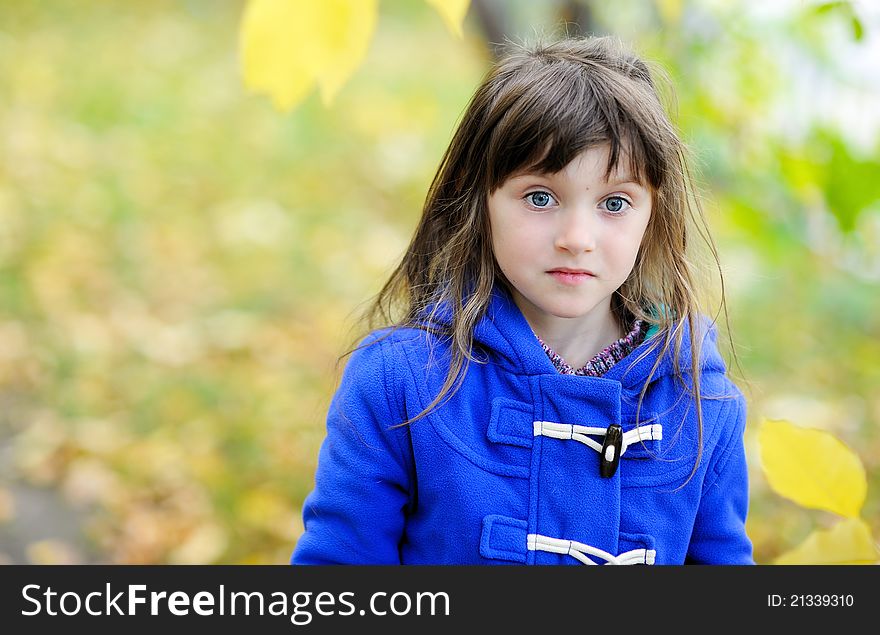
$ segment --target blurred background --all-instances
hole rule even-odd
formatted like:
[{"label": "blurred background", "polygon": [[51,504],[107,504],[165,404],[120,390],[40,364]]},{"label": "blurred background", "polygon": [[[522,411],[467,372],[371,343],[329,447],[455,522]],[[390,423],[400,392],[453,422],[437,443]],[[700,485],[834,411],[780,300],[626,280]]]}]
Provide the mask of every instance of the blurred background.
[{"label": "blurred background", "polygon": [[519,41],[568,21],[570,31],[618,35],[667,69],[678,90],[677,124],[695,153],[724,270],[733,337],[741,366],[730,370],[749,398],[748,447],[752,496],[748,528],[758,562],[768,562],[835,520],[826,512],[805,509],[771,491],[761,471],[755,431],[763,418],[782,419],[832,432],[859,456],[868,474],[868,497],[861,514],[877,537],[880,531],[880,2],[747,1],[743,0],[472,1],[459,40],[425,2],[380,0],[377,29],[366,58],[329,107],[314,93],[287,115],[242,87],[238,41],[242,0],[158,0],[147,2],[2,0],[0,15],[0,563],[284,563],[302,530],[300,505],[310,489],[339,356],[350,342],[353,319],[399,260],[417,221],[427,188],[462,110],[504,38]]}]

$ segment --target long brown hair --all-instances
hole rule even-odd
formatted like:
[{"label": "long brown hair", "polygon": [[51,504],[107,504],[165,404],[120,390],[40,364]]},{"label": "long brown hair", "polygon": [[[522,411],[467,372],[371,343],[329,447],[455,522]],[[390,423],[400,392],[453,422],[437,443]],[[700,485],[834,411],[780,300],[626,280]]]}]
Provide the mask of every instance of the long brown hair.
[{"label": "long brown hair", "polygon": [[[403,425],[425,416],[458,389],[470,362],[479,363],[473,354],[473,330],[487,309],[494,284],[510,287],[492,253],[487,199],[510,175],[524,168],[552,174],[562,169],[583,150],[609,143],[608,176],[623,162],[633,176],[652,191],[652,212],[632,273],[612,297],[611,308],[625,333],[636,317],[659,328],[643,356],[663,347],[638,398],[637,420],[647,387],[668,350],[672,347],[674,375],[695,400],[698,425],[698,452],[692,475],[696,472],[702,451],[702,397],[700,384],[701,334],[698,327],[706,270],[701,269],[691,239],[698,234],[711,254],[721,283],[721,307],[727,316],[720,262],[690,173],[688,153],[666,113],[657,86],[665,76],[628,51],[615,38],[566,38],[551,42],[513,47],[492,66],[470,101],[431,184],[419,223],[404,257],[364,313],[369,330],[390,325],[389,335],[398,328],[411,327],[424,330],[449,343],[450,364],[444,384],[430,405]],[[685,324],[689,330],[694,390],[683,379],[680,360]],[[451,324],[437,316],[441,306],[451,309]],[[667,80],[663,87],[672,96]]]}]

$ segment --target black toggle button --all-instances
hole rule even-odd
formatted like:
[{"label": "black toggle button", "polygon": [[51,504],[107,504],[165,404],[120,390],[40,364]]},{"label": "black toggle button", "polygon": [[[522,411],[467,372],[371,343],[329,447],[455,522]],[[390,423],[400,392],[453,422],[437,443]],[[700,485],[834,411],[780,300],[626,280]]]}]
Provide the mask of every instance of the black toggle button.
[{"label": "black toggle button", "polygon": [[610,424],[607,429],[600,457],[600,475],[604,478],[611,478],[615,473],[619,464],[623,438],[622,427],[618,424]]}]

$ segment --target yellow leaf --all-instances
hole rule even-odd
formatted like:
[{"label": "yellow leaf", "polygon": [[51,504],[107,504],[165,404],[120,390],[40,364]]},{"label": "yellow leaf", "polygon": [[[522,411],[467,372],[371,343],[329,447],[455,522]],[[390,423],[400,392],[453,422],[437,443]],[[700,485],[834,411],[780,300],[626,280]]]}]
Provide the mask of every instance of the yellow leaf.
[{"label": "yellow leaf", "polygon": [[427,4],[431,5],[442,17],[450,31],[459,38],[463,37],[462,23],[467,13],[470,2],[470,0],[426,0]]},{"label": "yellow leaf", "polygon": [[306,97],[316,82],[319,86],[323,103],[329,105],[339,90],[364,60],[376,25],[379,0],[250,0],[243,15],[240,33],[243,78],[247,89],[268,94],[278,110],[289,111]]},{"label": "yellow leaf", "polygon": [[683,0],[656,0],[658,10],[664,23],[669,24],[675,24],[679,22],[683,11]]},{"label": "yellow leaf", "polygon": [[317,78],[324,104],[329,105],[341,87],[361,64],[366,56],[375,29],[378,16],[378,0],[313,0],[321,8],[323,33],[319,41],[325,46],[319,49],[323,60],[317,74]]},{"label": "yellow leaf", "polygon": [[844,564],[876,564],[880,555],[871,535],[869,526],[860,518],[842,520],[829,530],[818,530],[809,535],[798,547],[778,557],[773,563],[779,565],[802,564],[819,564],[823,565]]},{"label": "yellow leaf", "polygon": [[805,507],[826,510],[851,518],[857,517],[865,500],[867,489],[865,470],[858,456],[831,434],[820,430],[800,428],[786,421],[766,420],[759,431],[759,438],[762,466],[768,482],[774,491]]},{"label": "yellow leaf", "polygon": [[269,94],[276,108],[283,111],[289,110],[303,100],[313,86],[315,78],[301,39],[297,38],[289,29],[288,24],[300,24],[297,18],[297,8],[291,3],[275,0],[252,0],[246,7],[242,21],[240,35],[243,75],[245,87],[250,90]]}]

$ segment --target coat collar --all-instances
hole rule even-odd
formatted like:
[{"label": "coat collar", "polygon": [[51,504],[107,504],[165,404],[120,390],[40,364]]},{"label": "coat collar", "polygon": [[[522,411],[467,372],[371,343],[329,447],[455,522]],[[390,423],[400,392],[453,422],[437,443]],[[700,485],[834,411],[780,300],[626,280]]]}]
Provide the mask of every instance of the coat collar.
[{"label": "coat collar", "polygon": [[[507,291],[500,285],[495,284],[485,316],[477,323],[474,332],[474,341],[484,349],[488,349],[499,362],[519,374],[531,375],[554,374],[558,372],[544,351],[527,321]],[[643,385],[659,355],[661,346],[650,350],[661,335],[659,333],[647,339],[622,360],[612,367],[602,378],[619,382],[626,388],[637,388]],[[707,316],[701,315],[697,335],[702,337],[702,373],[717,372],[723,374],[727,368],[717,348],[717,329]],[[687,321],[685,319],[680,359],[681,372],[688,372],[693,367],[690,346],[690,336]],[[669,349],[655,372],[652,381],[674,373],[673,352]],[[449,324],[449,312],[441,309],[436,317]],[[596,378],[582,377],[587,380]],[[648,350],[647,355],[639,359]]]}]

